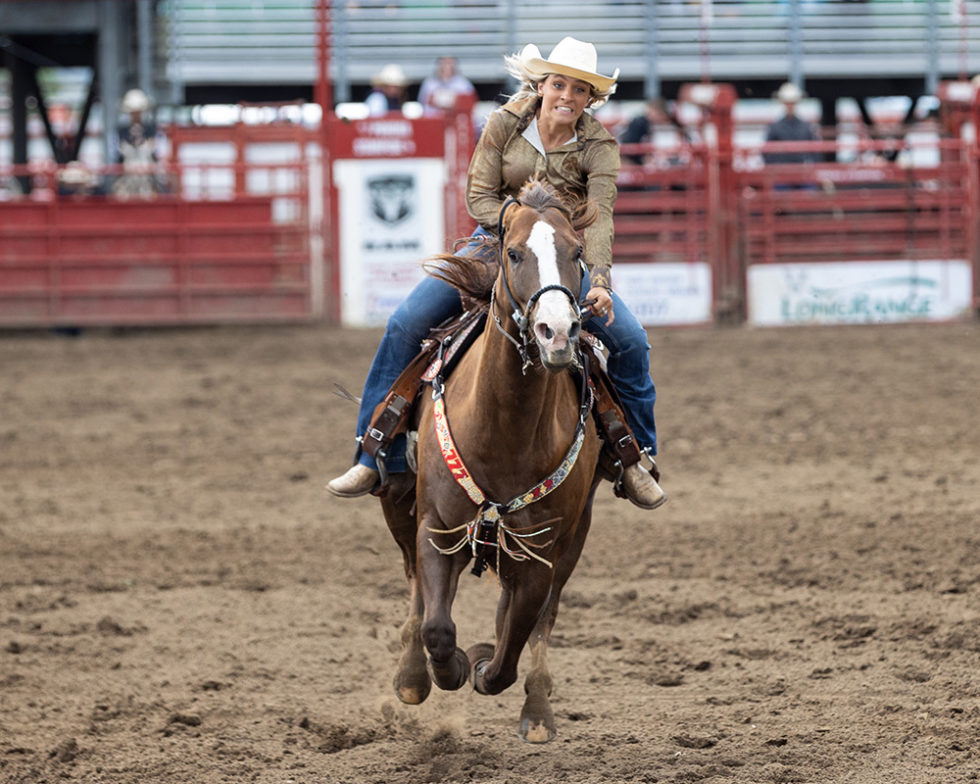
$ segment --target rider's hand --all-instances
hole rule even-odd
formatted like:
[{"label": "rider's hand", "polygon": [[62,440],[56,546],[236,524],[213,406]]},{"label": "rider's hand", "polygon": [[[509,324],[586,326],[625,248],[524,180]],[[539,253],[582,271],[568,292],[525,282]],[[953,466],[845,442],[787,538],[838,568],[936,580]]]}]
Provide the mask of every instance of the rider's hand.
[{"label": "rider's hand", "polygon": [[605,325],[608,326],[612,324],[615,318],[612,301],[609,290],[603,287],[596,286],[590,289],[586,297],[589,300],[595,300],[590,308],[594,316],[605,319]]}]

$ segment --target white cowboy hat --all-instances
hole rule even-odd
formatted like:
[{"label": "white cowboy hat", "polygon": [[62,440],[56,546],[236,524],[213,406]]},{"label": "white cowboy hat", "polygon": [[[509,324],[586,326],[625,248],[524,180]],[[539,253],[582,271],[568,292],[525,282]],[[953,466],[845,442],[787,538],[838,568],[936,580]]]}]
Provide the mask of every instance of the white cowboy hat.
[{"label": "white cowboy hat", "polygon": [[534,44],[528,44],[521,52],[520,59],[529,73],[537,78],[543,78],[546,74],[557,73],[587,82],[600,93],[609,90],[615,84],[619,74],[618,67],[610,77],[597,73],[597,53],[594,45],[571,37],[565,37],[555,45],[548,59],[542,58],[539,50]]},{"label": "white cowboy hat", "polygon": [[140,112],[146,111],[150,105],[148,97],[142,90],[133,88],[127,91],[122,99],[121,106],[122,111],[127,113]]},{"label": "white cowboy hat", "polygon": [[781,85],[776,95],[777,100],[783,103],[798,103],[803,98],[803,94],[800,88],[795,84],[791,82],[786,82]]},{"label": "white cowboy hat", "polygon": [[387,64],[376,74],[372,77],[371,84],[377,86],[382,85],[386,85],[403,87],[407,85],[408,81],[401,67],[396,64]]}]

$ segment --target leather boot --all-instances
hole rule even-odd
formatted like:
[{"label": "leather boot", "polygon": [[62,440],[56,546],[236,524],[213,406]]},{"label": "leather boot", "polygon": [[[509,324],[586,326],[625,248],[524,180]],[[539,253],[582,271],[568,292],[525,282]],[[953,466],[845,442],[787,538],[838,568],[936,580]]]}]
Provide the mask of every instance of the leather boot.
[{"label": "leather boot", "polygon": [[638,462],[625,469],[623,476],[623,486],[628,498],[634,505],[646,509],[655,509],[667,501],[667,496],[654,477]]},{"label": "leather boot", "polygon": [[379,473],[375,470],[360,464],[355,464],[342,475],[330,481],[326,486],[326,490],[339,497],[356,497],[364,495],[370,492],[378,482],[380,477]]}]

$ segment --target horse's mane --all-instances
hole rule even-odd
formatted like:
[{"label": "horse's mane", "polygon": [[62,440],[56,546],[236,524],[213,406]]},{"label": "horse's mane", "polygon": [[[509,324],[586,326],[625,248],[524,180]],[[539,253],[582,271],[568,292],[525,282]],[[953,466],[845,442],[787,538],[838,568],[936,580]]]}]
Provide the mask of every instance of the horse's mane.
[{"label": "horse's mane", "polygon": [[[474,253],[471,248],[467,255],[439,254],[430,258],[423,266],[427,273],[452,285],[459,290],[465,310],[487,308],[499,268],[499,236],[488,235],[482,238],[481,244]],[[580,231],[593,223],[598,216],[598,206],[586,199],[576,199],[559,193],[557,189],[545,180],[533,177],[523,186],[517,197],[519,203],[543,214],[546,210],[556,209],[570,222],[576,231]],[[454,243],[457,251],[470,245],[473,238],[461,238]]]}]

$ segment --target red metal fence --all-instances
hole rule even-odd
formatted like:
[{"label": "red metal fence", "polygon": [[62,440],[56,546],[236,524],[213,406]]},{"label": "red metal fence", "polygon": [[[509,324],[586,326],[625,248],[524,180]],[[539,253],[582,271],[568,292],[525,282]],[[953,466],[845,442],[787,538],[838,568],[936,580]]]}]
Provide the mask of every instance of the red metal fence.
[{"label": "red metal fence", "polygon": [[[735,149],[730,164],[717,149],[693,144],[672,151],[673,165],[657,166],[658,149],[651,145],[624,146],[624,166],[619,179],[620,193],[616,206],[615,263],[646,262],[708,261],[712,268],[714,317],[720,319],[746,316],[746,271],[754,265],[850,261],[904,260],[967,260],[974,268],[973,308],[980,304],[980,168],[976,143],[959,139],[935,139],[928,150],[938,160],[918,164],[914,147],[871,141],[856,143],[847,153],[854,161],[838,162],[839,147],[835,142],[775,143]],[[827,162],[761,165],[762,154],[773,151],[807,153]],[[632,155],[648,155],[642,166],[629,162]]]},{"label": "red metal fence", "polygon": [[[320,135],[298,126],[283,126],[171,129],[172,166],[151,174],[156,184],[152,198],[119,198],[108,185],[125,174],[117,167],[100,172],[102,187],[81,186],[49,164],[0,172],[31,181],[30,196],[0,201],[0,327],[296,321],[337,317],[336,211],[326,204],[335,192],[324,179]],[[734,148],[724,114],[719,117],[713,143],[685,143],[668,150],[649,145],[625,147],[616,212],[615,263],[708,263],[712,278],[712,318],[738,318],[746,315],[746,272],[751,266],[778,263],[891,259],[965,259],[973,265],[974,306],[980,301],[980,142],[955,138],[932,140],[933,162],[922,164],[909,144],[862,142],[848,146],[849,162],[842,162],[840,143],[810,143],[810,151],[826,162],[786,165],[761,165],[766,146]],[[467,218],[461,208],[465,156],[451,144],[446,204],[448,236],[457,236]],[[980,126],[980,99],[973,108],[975,126]]]},{"label": "red metal fence", "polygon": [[[302,320],[318,316],[310,233],[309,176],[305,134],[264,133],[254,138],[246,131],[220,133],[211,128],[178,131],[173,137],[174,165],[135,173],[114,166],[98,172],[46,165],[16,168],[9,173],[27,186],[25,197],[0,202],[0,327],[177,324]],[[228,146],[222,165],[213,163],[214,155],[195,150],[203,162],[194,161],[195,149],[211,144]],[[260,145],[277,144],[274,161],[262,159]],[[292,144],[294,155],[284,154],[282,146]]]},{"label": "red metal fence", "polygon": [[226,202],[194,201],[171,198],[122,203],[92,197],[81,201],[15,202],[0,205],[3,223],[0,236],[0,322],[5,326],[63,326],[204,323],[304,318],[310,315],[309,257],[305,233],[296,226],[272,221],[273,199],[256,195]]}]

